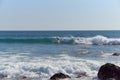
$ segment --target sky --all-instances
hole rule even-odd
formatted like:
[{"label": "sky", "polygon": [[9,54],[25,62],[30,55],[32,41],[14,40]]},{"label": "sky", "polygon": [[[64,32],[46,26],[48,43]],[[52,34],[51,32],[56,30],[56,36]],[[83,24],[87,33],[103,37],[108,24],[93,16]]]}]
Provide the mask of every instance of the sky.
[{"label": "sky", "polygon": [[0,30],[120,30],[120,0],[0,0]]}]

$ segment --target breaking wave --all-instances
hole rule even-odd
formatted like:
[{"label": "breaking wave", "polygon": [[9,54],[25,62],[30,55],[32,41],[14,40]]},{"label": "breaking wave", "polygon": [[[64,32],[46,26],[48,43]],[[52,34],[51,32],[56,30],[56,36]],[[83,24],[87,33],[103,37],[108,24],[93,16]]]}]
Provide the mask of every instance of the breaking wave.
[{"label": "breaking wave", "polygon": [[104,36],[98,35],[97,36],[91,37],[72,37],[74,36],[68,37],[53,37],[39,38],[0,38],[0,42],[11,43],[36,43],[51,44],[74,44],[89,45],[120,45],[120,38],[109,38]]}]

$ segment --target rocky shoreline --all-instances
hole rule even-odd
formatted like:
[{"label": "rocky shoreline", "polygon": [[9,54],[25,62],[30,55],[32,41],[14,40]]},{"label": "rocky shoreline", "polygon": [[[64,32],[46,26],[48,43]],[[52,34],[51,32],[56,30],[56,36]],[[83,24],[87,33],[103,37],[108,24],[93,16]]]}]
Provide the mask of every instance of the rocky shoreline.
[{"label": "rocky shoreline", "polygon": [[[120,80],[120,67],[114,64],[110,63],[107,63],[105,64],[100,67],[96,77],[98,78],[94,80]],[[9,79],[8,76],[9,75],[0,74],[0,80],[39,80],[39,79],[42,80],[39,78],[31,78],[24,76],[20,76],[19,78]],[[71,76],[64,73],[56,73],[50,77],[49,80],[52,80],[65,79],[67,78],[71,80],[72,77]],[[86,72],[84,72],[77,74],[76,77],[73,77],[75,78],[79,78],[78,79],[82,77],[91,77],[89,76],[88,76]],[[120,53],[114,53],[112,54],[110,55],[112,56],[120,56]]]},{"label": "rocky shoreline", "polygon": [[[107,63],[103,65],[102,65],[99,70],[97,76],[99,80],[120,80],[120,67],[115,65],[111,63]],[[60,79],[71,78],[69,75],[61,73],[57,73],[53,75],[50,79],[51,80],[56,80]],[[87,76],[86,73],[82,73],[80,74],[75,78],[81,78],[79,77]]]}]

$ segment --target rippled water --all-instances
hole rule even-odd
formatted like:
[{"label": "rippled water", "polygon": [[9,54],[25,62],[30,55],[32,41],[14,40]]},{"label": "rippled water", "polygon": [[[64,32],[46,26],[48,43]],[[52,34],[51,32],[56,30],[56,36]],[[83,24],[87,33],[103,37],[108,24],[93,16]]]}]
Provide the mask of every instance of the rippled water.
[{"label": "rippled water", "polygon": [[[69,80],[78,80],[78,79],[74,78],[80,73],[85,71],[88,76],[89,77],[81,77],[79,80],[97,80],[97,74],[100,67],[102,65],[108,62],[113,63],[117,65],[120,65],[120,56],[112,56],[112,54],[116,52],[118,53],[120,52],[119,37],[118,33],[120,33],[119,31],[114,31],[114,35],[112,30],[108,32],[106,31],[80,31],[74,32],[76,31],[67,32],[63,31],[57,33],[57,31],[49,32],[41,32],[37,31],[39,32],[0,32],[0,75],[7,75],[5,79],[12,79],[12,80],[17,78],[20,79],[24,76],[28,78],[25,79],[37,80],[41,79],[42,80],[47,80],[54,74],[60,72],[70,75],[73,78]],[[50,38],[57,39],[55,38],[59,36],[61,43],[46,43],[43,39],[44,43],[40,43],[42,42],[38,39],[45,38]],[[75,44],[73,43],[68,43],[71,39],[75,41],[78,40],[78,42],[82,42],[82,44],[80,43]],[[30,39],[33,39],[33,42],[26,41]],[[91,42],[96,44],[87,44],[87,42]],[[36,42],[34,39],[36,40],[37,37],[38,41]],[[61,41],[65,40],[65,42]]]}]

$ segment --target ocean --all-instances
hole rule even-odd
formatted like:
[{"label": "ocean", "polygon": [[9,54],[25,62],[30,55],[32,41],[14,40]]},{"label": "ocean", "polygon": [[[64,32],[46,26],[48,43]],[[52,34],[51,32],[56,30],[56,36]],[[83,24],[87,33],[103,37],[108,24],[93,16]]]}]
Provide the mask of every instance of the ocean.
[{"label": "ocean", "polygon": [[89,76],[87,77],[82,77],[78,79],[81,80],[98,80],[97,78],[97,74],[100,67],[102,65],[106,63],[113,63],[119,66],[120,66],[120,56],[112,56],[113,53],[120,53],[120,31],[104,31],[106,30],[102,31],[97,30],[99,31],[0,31],[0,77],[4,76],[3,75],[7,76],[3,79],[6,80],[16,80],[16,78],[18,78],[17,80],[23,77],[23,76],[28,78],[30,80],[48,80],[53,74],[61,72],[69,75],[72,76],[72,80],[79,80],[75,78],[78,74],[84,72]]}]

